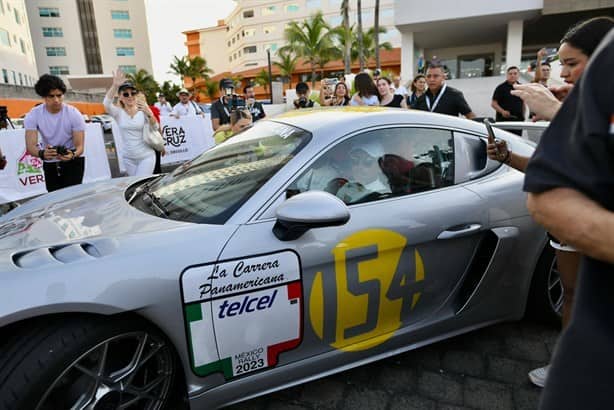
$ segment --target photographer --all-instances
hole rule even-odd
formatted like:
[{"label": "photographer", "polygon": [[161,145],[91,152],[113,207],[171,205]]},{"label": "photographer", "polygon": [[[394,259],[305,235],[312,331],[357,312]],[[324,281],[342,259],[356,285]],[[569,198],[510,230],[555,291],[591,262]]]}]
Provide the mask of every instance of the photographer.
[{"label": "photographer", "polygon": [[243,88],[246,107],[249,111],[251,115],[253,123],[261,119],[266,117],[266,115],[261,102],[256,101],[255,96],[253,85],[250,84]]},{"label": "photographer", "polygon": [[[31,155],[42,159],[46,187],[48,192],[69,186],[81,184],[83,178],[85,161],[83,157],[85,125],[83,117],[77,109],[62,102],[67,88],[64,83],[59,77],[47,74],[43,74],[35,85],[35,92],[44,99],[44,104],[36,106],[26,115],[24,123],[27,152]],[[38,139],[40,133],[43,149],[39,149]]]},{"label": "photographer", "polygon": [[[237,98],[236,94],[234,94],[234,84],[232,80],[225,77],[224,79],[220,80],[219,87],[221,97],[211,105],[211,121],[213,130],[216,131],[221,125],[230,124],[230,112],[239,105],[245,106],[244,100]],[[232,105],[234,101],[236,104]],[[241,101],[244,104],[240,104]]]},{"label": "photographer", "polygon": [[308,108],[318,107],[318,104],[309,99],[310,91],[309,86],[305,82],[301,82],[296,85],[295,91],[296,90],[297,99],[293,102],[295,109]]}]

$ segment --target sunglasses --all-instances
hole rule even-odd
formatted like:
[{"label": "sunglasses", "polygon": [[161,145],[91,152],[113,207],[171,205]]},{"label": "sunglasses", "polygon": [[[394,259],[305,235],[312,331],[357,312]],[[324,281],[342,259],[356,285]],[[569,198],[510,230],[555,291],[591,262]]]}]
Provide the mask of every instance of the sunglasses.
[{"label": "sunglasses", "polygon": [[123,92],[122,95],[124,97],[136,96],[138,93],[137,91],[133,91],[131,92]]}]

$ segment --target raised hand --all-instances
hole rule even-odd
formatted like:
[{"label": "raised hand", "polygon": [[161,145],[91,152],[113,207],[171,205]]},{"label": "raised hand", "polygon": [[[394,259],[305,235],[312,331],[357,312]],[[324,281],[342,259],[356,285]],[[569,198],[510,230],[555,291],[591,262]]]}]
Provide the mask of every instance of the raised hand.
[{"label": "raised hand", "polygon": [[124,72],[119,68],[117,69],[118,70],[113,72],[113,85],[114,87],[118,87],[126,81],[126,77]]},{"label": "raised hand", "polygon": [[505,140],[498,140],[494,143],[487,143],[487,154],[490,159],[502,162],[509,158],[509,151]]},{"label": "raised hand", "polygon": [[532,112],[534,112],[539,119],[551,120],[558,111],[561,105],[561,103],[552,92],[540,84],[536,83],[530,83],[528,84],[515,84],[511,94],[521,98],[529,107]]}]

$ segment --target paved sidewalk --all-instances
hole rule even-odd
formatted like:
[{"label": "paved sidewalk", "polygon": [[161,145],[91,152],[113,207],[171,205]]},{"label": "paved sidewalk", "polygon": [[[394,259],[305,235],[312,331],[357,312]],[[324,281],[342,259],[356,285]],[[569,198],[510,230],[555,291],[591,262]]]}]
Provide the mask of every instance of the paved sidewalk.
[{"label": "paved sidewalk", "polygon": [[316,381],[228,407],[233,410],[303,410],[307,409],[396,410],[411,410],[415,409],[436,410],[484,409],[490,410],[537,409],[541,389],[535,387],[528,381],[527,372],[548,362],[560,330],[553,327],[524,321],[496,325],[368,365],[357,368]]}]

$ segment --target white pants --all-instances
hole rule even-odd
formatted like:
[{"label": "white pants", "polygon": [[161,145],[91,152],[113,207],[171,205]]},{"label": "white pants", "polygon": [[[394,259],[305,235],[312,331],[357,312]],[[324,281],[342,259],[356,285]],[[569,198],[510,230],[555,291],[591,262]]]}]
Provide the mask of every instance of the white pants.
[{"label": "white pants", "polygon": [[155,165],[156,158],[153,150],[145,157],[140,159],[136,159],[125,157],[123,157],[123,164],[128,176],[145,176],[152,175]]}]

